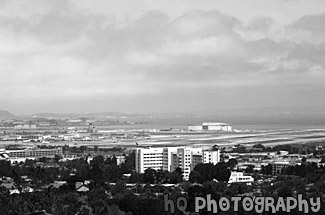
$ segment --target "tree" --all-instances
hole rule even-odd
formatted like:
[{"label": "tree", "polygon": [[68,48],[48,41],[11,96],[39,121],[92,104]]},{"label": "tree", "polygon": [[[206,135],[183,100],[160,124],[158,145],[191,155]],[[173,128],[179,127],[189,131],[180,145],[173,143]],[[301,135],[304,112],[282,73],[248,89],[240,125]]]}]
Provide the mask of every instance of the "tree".
[{"label": "tree", "polygon": [[48,162],[47,161],[47,158],[45,157],[42,157],[38,158],[38,161],[44,163]]},{"label": "tree", "polygon": [[104,165],[105,160],[103,156],[101,155],[94,157],[92,161],[91,160],[91,165],[94,166],[98,165],[96,166],[101,167]]},{"label": "tree", "polygon": [[198,172],[200,174],[195,173],[192,176],[193,181],[194,179],[198,180],[199,179],[198,176],[200,176],[201,180],[198,181],[201,183],[202,183],[206,181],[210,181],[214,179],[214,175],[215,177],[218,173],[215,171],[217,170],[213,164],[211,163],[201,163],[197,165],[196,165],[194,169],[194,170]]},{"label": "tree", "polygon": [[325,163],[325,156],[322,156],[320,163]]},{"label": "tree", "polygon": [[214,199],[216,199],[216,198],[218,195],[216,191],[217,190],[218,182],[210,181],[208,182],[204,182],[203,185],[204,188],[206,193],[209,194],[211,194]]},{"label": "tree", "polygon": [[82,178],[76,175],[74,175],[70,176],[67,180],[67,183],[70,184],[75,184],[77,182],[81,182],[84,180]]},{"label": "tree", "polygon": [[78,215],[91,215],[91,213],[90,209],[89,209],[85,207],[84,207],[79,211]]},{"label": "tree", "polygon": [[99,199],[104,200],[102,201],[106,201],[107,199],[106,191],[105,189],[101,187],[97,187],[97,188],[92,189],[88,192],[87,196],[88,198],[88,202],[90,205]]},{"label": "tree", "polygon": [[246,169],[244,171],[247,173],[253,173],[254,171],[254,167],[256,166],[252,165],[248,165]]},{"label": "tree", "polygon": [[214,177],[219,181],[225,182],[229,181],[229,180],[231,173],[229,169],[224,168],[219,170],[217,175]]},{"label": "tree", "polygon": [[126,185],[124,181],[122,180],[119,181],[118,180],[112,190],[112,193],[113,195],[120,194],[123,196],[125,193],[126,189]]},{"label": "tree", "polygon": [[176,184],[181,182],[182,181],[182,177],[180,173],[176,171],[171,172],[167,173],[164,179],[165,182],[168,183]]},{"label": "tree", "polygon": [[121,164],[121,173],[124,174],[132,173],[133,170],[135,170],[135,152],[131,152],[128,156],[125,157],[125,162]]},{"label": "tree", "polygon": [[238,161],[234,158],[233,158],[229,159],[229,161],[227,162],[228,168],[229,166],[232,170],[238,163]]},{"label": "tree", "polygon": [[252,146],[252,148],[256,148],[264,150],[266,148],[260,143],[258,144],[256,144]]},{"label": "tree", "polygon": [[191,170],[189,177],[189,181],[193,183],[201,183],[203,182],[202,177],[199,171],[195,170],[193,170],[192,172]]},{"label": "tree", "polygon": [[101,168],[96,164],[95,166],[94,164],[90,171],[90,178],[96,183],[100,183],[102,182],[104,178],[103,176],[103,172]]},{"label": "tree", "polygon": [[76,175],[82,179],[82,181],[89,179],[89,165],[87,164],[81,164],[81,165],[77,167],[77,170]]},{"label": "tree", "polygon": [[120,169],[117,165],[113,164],[111,165],[105,165],[103,169],[104,177],[105,177],[105,181],[114,182],[115,182],[120,179],[121,179],[121,176]]},{"label": "tree", "polygon": [[126,195],[120,200],[119,204],[119,208],[124,211],[126,212],[130,212],[139,211],[139,201],[140,201],[136,196],[132,195]]},{"label": "tree", "polygon": [[181,168],[179,167],[178,166],[175,170],[175,172],[177,172],[181,177],[181,181],[183,181],[183,172]]},{"label": "tree", "polygon": [[111,160],[112,164],[117,165],[117,159],[114,153],[113,156]]},{"label": "tree", "polygon": [[281,197],[292,197],[292,190],[287,186],[283,186],[285,187],[281,187],[278,191],[278,196]]},{"label": "tree", "polygon": [[143,179],[143,174],[141,174],[135,171],[134,171],[130,174],[132,175],[128,178],[128,182],[133,183],[141,183],[143,181],[142,177]]},{"label": "tree", "polygon": [[[215,165],[211,163],[201,163],[195,166],[194,170],[192,172],[194,173],[190,174],[190,180],[194,182],[195,181],[202,183],[207,181],[211,181],[215,179],[219,181],[228,181],[230,177],[231,173],[228,166],[232,166],[238,160],[231,160],[230,163],[220,162]],[[194,171],[196,171],[197,172],[193,172]]]},{"label": "tree", "polygon": [[226,190],[227,186],[226,183],[222,182],[216,182],[215,187],[216,192],[221,193],[222,193]]},{"label": "tree", "polygon": [[68,193],[60,196],[57,196],[54,201],[54,213],[57,215],[63,215],[61,214],[68,215],[72,215],[76,214],[80,207],[80,205],[78,199],[78,194],[74,193]]},{"label": "tree", "polygon": [[145,170],[144,173],[143,182],[146,183],[154,184],[156,181],[156,170],[149,168]]},{"label": "tree", "polygon": [[301,162],[302,163],[306,163],[307,160],[306,157],[302,157]]},{"label": "tree", "polygon": [[262,165],[261,168],[261,172],[262,174],[271,175],[272,173],[272,166],[273,165],[269,164],[266,166]]},{"label": "tree", "polygon": [[212,145],[212,150],[215,151],[219,150],[219,146],[218,145],[214,145],[213,147]]},{"label": "tree", "polygon": [[156,182],[158,183],[162,182],[165,178],[166,176],[169,172],[166,170],[163,171],[162,169],[158,169],[156,172]]},{"label": "tree", "polygon": [[11,176],[12,174],[12,169],[11,162],[9,161],[4,160],[0,160],[0,176]]},{"label": "tree", "polygon": [[125,215],[125,212],[121,211],[118,205],[114,204],[112,205],[108,205],[107,208],[107,215]]},{"label": "tree", "polygon": [[201,197],[206,198],[206,192],[205,188],[201,185],[199,185],[193,184],[195,185],[190,185],[187,190],[188,196],[188,210],[190,210],[194,211],[195,200],[197,197]]},{"label": "tree", "polygon": [[108,208],[107,208],[108,206],[106,202],[101,199],[99,199],[97,200],[93,202],[92,202],[91,206],[93,213],[93,214],[100,215],[106,215],[108,212]]},{"label": "tree", "polygon": [[60,155],[55,155],[54,160],[57,164],[61,158],[62,160],[62,156]]}]

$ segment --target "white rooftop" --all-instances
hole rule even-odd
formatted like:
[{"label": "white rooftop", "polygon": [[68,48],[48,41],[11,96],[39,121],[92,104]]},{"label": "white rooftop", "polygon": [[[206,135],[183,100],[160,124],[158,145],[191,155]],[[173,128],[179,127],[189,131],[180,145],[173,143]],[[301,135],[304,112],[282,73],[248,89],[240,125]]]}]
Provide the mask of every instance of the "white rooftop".
[{"label": "white rooftop", "polygon": [[229,124],[218,122],[205,122],[201,124],[204,126],[218,126],[223,125],[227,125]]}]

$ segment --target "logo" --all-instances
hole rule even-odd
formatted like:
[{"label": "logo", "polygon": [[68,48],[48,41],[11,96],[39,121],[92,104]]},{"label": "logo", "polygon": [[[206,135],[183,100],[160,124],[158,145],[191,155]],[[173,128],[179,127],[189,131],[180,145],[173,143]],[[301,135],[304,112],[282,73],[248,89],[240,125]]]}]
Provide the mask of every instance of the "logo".
[{"label": "logo", "polygon": [[[291,197],[280,197],[276,198],[272,197],[244,197],[236,196],[228,198],[229,197],[221,197],[217,200],[213,199],[209,193],[206,198],[202,197],[195,197],[194,208],[193,212],[198,213],[203,210],[215,213],[229,211],[238,212],[241,207],[244,211],[251,212],[261,213],[265,211],[268,211],[272,213],[280,212],[287,212],[289,213],[296,209],[301,212],[307,213],[312,212],[319,212],[321,207],[321,201],[320,197],[312,198],[308,201],[302,197],[302,193],[298,195],[297,198]],[[164,194],[164,204],[165,212],[168,212],[172,214],[175,213],[176,209],[186,215],[190,215],[191,213],[188,209],[188,200],[184,197],[179,197],[174,201],[170,199],[168,194]]]}]

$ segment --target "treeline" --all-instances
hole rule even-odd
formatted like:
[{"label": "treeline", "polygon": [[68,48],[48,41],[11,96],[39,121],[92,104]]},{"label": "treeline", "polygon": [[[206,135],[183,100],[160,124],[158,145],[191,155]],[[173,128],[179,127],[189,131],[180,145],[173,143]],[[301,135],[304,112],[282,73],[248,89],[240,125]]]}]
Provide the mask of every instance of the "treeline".
[{"label": "treeline", "polygon": [[231,174],[231,170],[237,165],[237,160],[235,159],[231,159],[227,162],[220,162],[214,165],[215,164],[209,163],[201,163],[195,166],[195,168],[191,172],[189,177],[189,181],[195,183],[203,183],[209,181],[215,180],[219,181],[228,182],[229,179]]},{"label": "treeline", "polygon": [[[135,155],[133,152],[126,156],[125,160],[126,161],[117,166],[117,161],[115,156],[105,158],[102,156],[95,156],[88,164],[88,158],[86,157],[64,162],[60,162],[56,159],[49,160],[45,158],[41,158],[37,161],[27,159],[25,163],[21,163],[13,165],[8,161],[0,160],[0,176],[11,177],[18,180],[22,176],[26,176],[32,180],[33,185],[39,187],[58,180],[65,181],[73,183],[81,181],[90,180],[96,184],[111,183],[123,180],[128,183],[148,183],[152,184],[159,183],[169,183],[176,184],[183,181],[183,173],[181,169],[177,168],[171,172],[164,170],[146,169],[144,173],[137,173],[135,170]],[[216,165],[199,163],[190,174],[190,181],[201,183],[213,180],[228,182],[230,175],[230,171],[237,163],[236,159],[231,159],[227,162],[220,162]]]},{"label": "treeline", "polygon": [[[285,144],[283,145],[276,145],[273,147],[265,146],[260,143],[258,144],[256,144],[249,148],[239,144],[235,146],[232,152],[240,153],[253,152],[271,152],[278,151],[276,152],[283,151],[287,151],[292,154],[293,153],[305,154],[314,153],[314,155],[316,155],[320,153],[322,151],[317,151],[315,147],[313,146],[306,145],[303,147],[300,145]],[[222,148],[221,151],[221,152],[225,152],[226,148]],[[214,148],[219,148],[216,146],[214,146]]]},{"label": "treeline", "polygon": [[[277,175],[279,174],[284,175],[288,175],[297,176],[305,178],[311,178],[312,175],[319,178],[321,175],[325,175],[325,165],[316,165],[318,164],[314,162],[310,163],[304,162],[300,165],[293,165],[282,168],[280,172],[274,172],[272,164],[269,164],[265,166],[263,165],[262,164],[260,173],[262,174],[271,175]],[[313,181],[312,179],[311,184]]]},{"label": "treeline", "polygon": [[117,153],[121,153],[125,151],[125,148],[119,147],[114,146],[113,148],[103,148],[96,146],[92,147],[84,146],[79,146],[81,147],[65,145],[62,147],[63,153],[68,153],[83,154],[87,154],[90,152],[94,153],[99,152],[108,152]]},{"label": "treeline", "polygon": [[23,163],[11,165],[10,161],[0,160],[0,177],[10,177],[17,180],[22,176],[26,176],[31,179],[34,186],[40,186],[45,185],[57,180],[77,182],[78,181],[92,180],[94,183],[115,182],[122,179],[124,174],[129,174],[134,172],[135,158],[135,153],[131,153],[125,157],[125,162],[120,165],[117,165],[117,161],[114,155],[111,157],[105,158],[102,156],[96,156],[88,163],[88,158],[86,157],[64,162],[59,162],[58,159],[51,159],[41,158],[37,160],[27,160]]}]

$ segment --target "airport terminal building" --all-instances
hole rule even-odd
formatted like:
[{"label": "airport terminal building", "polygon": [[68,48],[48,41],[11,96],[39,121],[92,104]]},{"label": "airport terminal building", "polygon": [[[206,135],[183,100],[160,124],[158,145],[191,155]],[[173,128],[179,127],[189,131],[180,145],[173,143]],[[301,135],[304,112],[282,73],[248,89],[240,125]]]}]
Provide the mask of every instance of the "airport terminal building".
[{"label": "airport terminal building", "polygon": [[188,130],[191,131],[216,131],[227,132],[231,132],[232,130],[232,126],[228,124],[224,123],[216,122],[205,122],[200,125],[188,126]]}]

